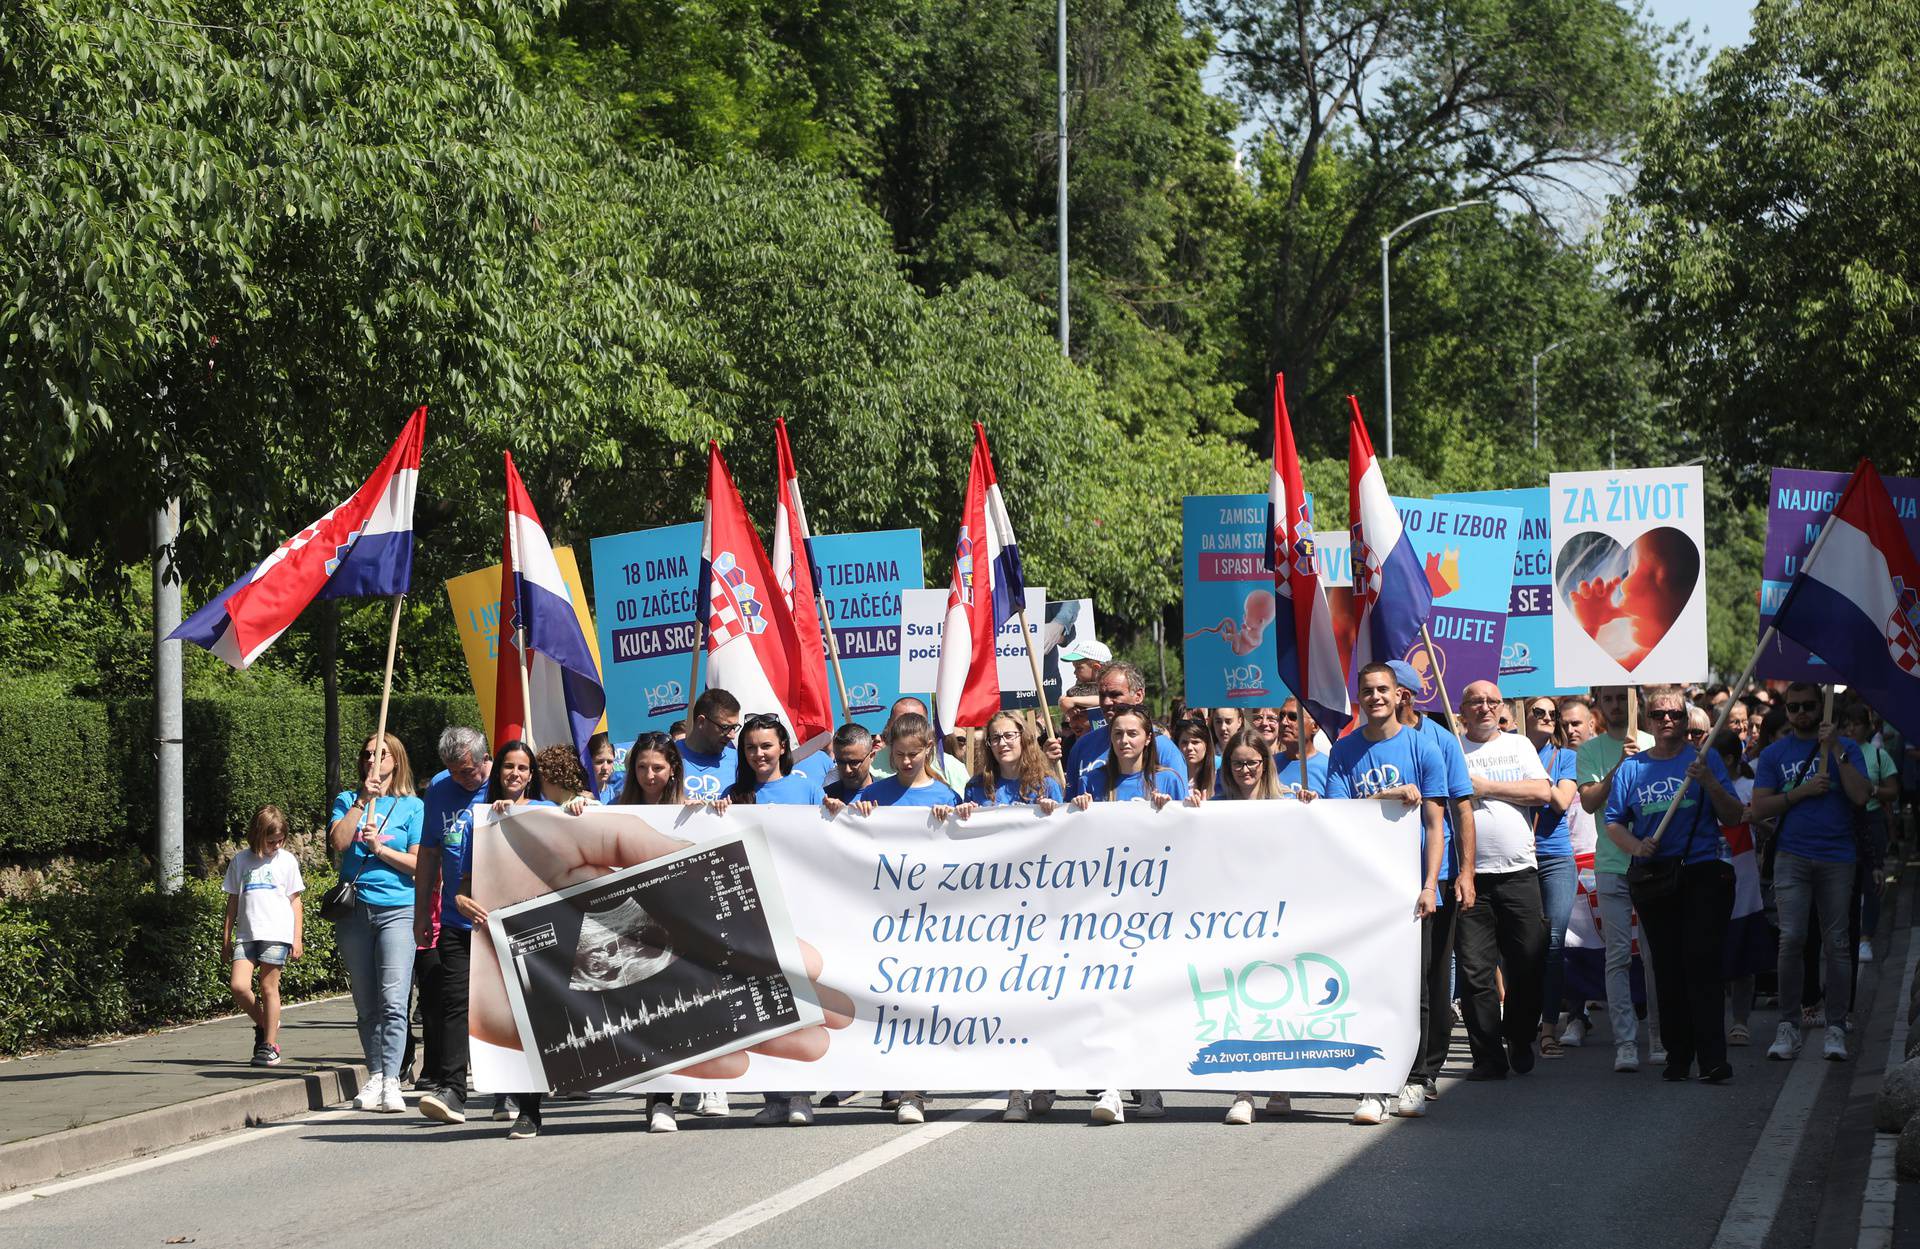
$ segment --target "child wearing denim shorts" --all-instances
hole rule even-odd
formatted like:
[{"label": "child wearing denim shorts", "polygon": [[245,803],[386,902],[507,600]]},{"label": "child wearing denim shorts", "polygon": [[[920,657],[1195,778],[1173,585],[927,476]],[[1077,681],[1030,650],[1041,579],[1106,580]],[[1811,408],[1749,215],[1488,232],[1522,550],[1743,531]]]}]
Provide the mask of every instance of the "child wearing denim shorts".
[{"label": "child wearing denim shorts", "polygon": [[[303,957],[303,880],[297,859],[285,849],[287,819],[277,806],[269,804],[258,809],[248,828],[248,848],[236,854],[229,865],[222,885],[227,897],[221,948],[231,954],[232,968],[230,988],[237,1006],[254,1021],[253,1066],[272,1066],[282,1061],[278,1044],[281,969],[288,960]],[[256,967],[260,978],[257,994],[252,984]]]}]

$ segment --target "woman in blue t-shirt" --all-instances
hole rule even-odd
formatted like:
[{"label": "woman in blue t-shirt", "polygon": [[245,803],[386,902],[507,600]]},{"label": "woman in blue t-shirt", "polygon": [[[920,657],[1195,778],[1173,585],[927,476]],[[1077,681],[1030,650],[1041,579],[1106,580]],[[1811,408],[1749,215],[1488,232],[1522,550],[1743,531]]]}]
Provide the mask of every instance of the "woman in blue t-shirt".
[{"label": "woman in blue t-shirt", "polygon": [[821,805],[826,797],[818,782],[811,777],[794,772],[790,737],[786,726],[776,714],[757,713],[742,720],[737,742],[736,777],[722,798],[712,805],[722,813],[731,804]]},{"label": "woman in blue t-shirt", "polygon": [[920,806],[932,808],[954,808],[960,801],[960,795],[940,776],[932,726],[923,714],[904,712],[894,717],[889,726],[886,741],[896,775],[874,780],[861,791],[850,805],[858,814],[868,815],[879,806]]},{"label": "woman in blue t-shirt", "polygon": [[370,1077],[352,1103],[357,1109],[396,1113],[406,1110],[398,1077],[407,1037],[407,1007],[414,959],[413,922],[413,878],[425,807],[415,793],[405,748],[393,734],[368,739],[359,758],[360,786],[336,796],[329,831],[329,847],[342,877],[355,891],[351,911],[338,933],[354,999],[359,1036]]},{"label": "woman in blue t-shirt", "polygon": [[1109,741],[1108,759],[1088,774],[1086,791],[1073,800],[1077,809],[1086,810],[1093,801],[1148,801],[1158,810],[1171,801],[1189,799],[1190,791],[1183,775],[1160,765],[1154,743],[1154,726],[1145,708],[1134,706],[1109,709],[1107,729]]},{"label": "woman in blue t-shirt", "polygon": [[[1195,805],[1202,799],[1188,790],[1184,776],[1159,764],[1154,741],[1154,726],[1148,712],[1140,706],[1117,706],[1108,710],[1108,758],[1087,776],[1086,790],[1072,800],[1078,810],[1087,810],[1093,801],[1147,801],[1157,810],[1177,799]],[[1091,1113],[1091,1121],[1103,1124],[1124,1122],[1125,1112],[1120,1089],[1101,1090]],[[1159,1090],[1138,1090],[1139,1104],[1135,1114],[1142,1118],[1161,1118],[1166,1114]]]},{"label": "woman in blue t-shirt", "polygon": [[1059,782],[1051,775],[1047,756],[1020,717],[1004,710],[991,717],[976,749],[975,774],[966,789],[963,800],[951,812],[964,821],[981,806],[1010,805],[1037,805],[1042,814],[1049,814],[1064,798]]}]

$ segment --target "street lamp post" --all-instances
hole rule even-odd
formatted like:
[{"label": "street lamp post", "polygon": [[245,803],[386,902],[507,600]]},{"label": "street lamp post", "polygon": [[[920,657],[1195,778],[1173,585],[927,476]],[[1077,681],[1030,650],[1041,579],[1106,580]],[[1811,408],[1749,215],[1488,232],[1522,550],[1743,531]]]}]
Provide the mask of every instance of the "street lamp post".
[{"label": "street lamp post", "polygon": [[1392,239],[1410,227],[1431,217],[1451,213],[1470,206],[1491,204],[1487,199],[1473,199],[1419,214],[1403,222],[1390,231],[1380,236],[1380,252],[1383,317],[1383,367],[1385,398],[1386,459],[1392,459],[1394,454],[1393,425],[1393,399],[1391,369],[1390,257],[1389,246]]},{"label": "street lamp post", "polygon": [[1564,339],[1556,341],[1531,357],[1531,373],[1532,447],[1537,451],[1539,443],[1538,410],[1538,365],[1540,360],[1569,341]]},{"label": "street lamp post", "polygon": [[1070,354],[1069,338],[1068,127],[1067,34],[1067,15],[1066,0],[1058,0],[1056,17],[1057,123],[1058,174],[1057,179],[1058,294],[1058,336],[1063,355]]}]

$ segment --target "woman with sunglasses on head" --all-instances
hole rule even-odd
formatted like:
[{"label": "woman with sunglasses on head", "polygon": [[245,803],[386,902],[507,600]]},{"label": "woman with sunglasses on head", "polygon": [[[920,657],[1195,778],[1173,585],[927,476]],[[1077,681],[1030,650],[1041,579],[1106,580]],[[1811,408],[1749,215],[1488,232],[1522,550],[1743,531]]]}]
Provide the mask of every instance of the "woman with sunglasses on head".
[{"label": "woman with sunglasses on head", "polygon": [[[779,716],[767,712],[745,716],[740,722],[736,744],[737,756],[735,781],[712,806],[716,812],[724,812],[733,804],[823,806],[836,812],[840,805],[827,799],[816,779],[793,772],[790,732]],[[806,1126],[815,1122],[810,1092],[765,1093],[765,1105],[751,1120],[757,1126],[779,1125]]]},{"label": "woman with sunglasses on head", "polygon": [[[629,746],[624,773],[609,786],[612,804],[680,806],[685,803],[684,765],[674,741],[666,734],[655,731],[642,734]],[[672,1094],[650,1094],[648,1100],[649,1132],[660,1133],[677,1131]],[[683,1108],[704,1117],[726,1117],[729,1107],[725,1092],[684,1093]]]},{"label": "woman with sunglasses on head", "polygon": [[[524,806],[554,806],[541,795],[542,783],[535,753],[525,742],[515,739],[498,748],[485,794],[460,814],[447,840],[460,846],[457,859],[451,855],[443,870],[448,879],[458,882],[451,913],[443,909],[443,999],[446,1016],[442,1087],[423,1096],[419,1107],[425,1116],[446,1123],[464,1123],[468,1045],[468,1017],[471,943],[474,929],[485,926],[489,912],[473,897],[474,830],[480,815],[489,810],[502,814]],[[496,1094],[492,1116],[499,1119],[517,1114],[508,1138],[523,1139],[539,1135],[541,1128],[541,1093]],[[457,957],[448,958],[447,931],[458,930]]]},{"label": "woman with sunglasses on head", "polygon": [[1543,695],[1520,700],[1525,734],[1537,753],[1551,785],[1549,804],[1533,809],[1533,827],[1539,887],[1547,925],[1548,942],[1543,968],[1542,1020],[1539,1044],[1541,1058],[1563,1058],[1565,1053],[1560,1037],[1564,975],[1564,939],[1577,891],[1577,874],[1572,841],[1572,812],[1578,805],[1576,751],[1560,731],[1558,706],[1554,698]]},{"label": "woman with sunglasses on head", "polygon": [[[1093,801],[1145,801],[1158,810],[1177,799],[1196,806],[1203,798],[1190,792],[1182,774],[1160,764],[1154,742],[1155,727],[1146,707],[1123,704],[1108,709],[1108,758],[1088,774],[1084,791],[1072,800],[1076,809],[1086,811]],[[1100,1091],[1090,1119],[1099,1125],[1125,1122],[1122,1094],[1117,1088]],[[1165,1116],[1164,1102],[1159,1090],[1138,1090],[1139,1106],[1136,1112],[1140,1118],[1157,1119]]]},{"label": "woman with sunglasses on head", "polygon": [[[936,818],[949,814],[964,821],[983,806],[1035,805],[1043,816],[1051,813],[1063,800],[1061,787],[1050,773],[1049,759],[1021,717],[1003,710],[990,718],[976,748],[975,777],[969,782],[962,802],[952,808],[934,807]],[[1026,1122],[1030,1114],[1045,1115],[1056,1100],[1054,1090],[1010,1090],[1002,1121]]]},{"label": "woman with sunglasses on head", "polygon": [[[928,807],[937,818],[943,818],[958,806],[961,796],[937,773],[940,766],[934,731],[926,716],[906,710],[895,715],[887,727],[886,743],[895,775],[872,781],[848,807],[864,818],[881,806]],[[925,1091],[901,1091],[896,1098],[883,1089],[883,1103],[895,1102],[896,1123],[912,1125],[925,1122]],[[838,809],[830,799],[829,809]]]},{"label": "woman with sunglasses on head", "polygon": [[[1220,785],[1214,801],[1268,800],[1295,796],[1279,779],[1274,756],[1267,747],[1266,739],[1253,729],[1243,729],[1229,737],[1223,747]],[[1248,1125],[1254,1121],[1256,1093],[1250,1091],[1236,1092],[1223,1122],[1229,1125]],[[1264,1109],[1269,1116],[1284,1116],[1291,1113],[1290,1094],[1283,1092],[1272,1092],[1267,1099]],[[1302,796],[1311,799],[1312,791],[1303,791]]]}]

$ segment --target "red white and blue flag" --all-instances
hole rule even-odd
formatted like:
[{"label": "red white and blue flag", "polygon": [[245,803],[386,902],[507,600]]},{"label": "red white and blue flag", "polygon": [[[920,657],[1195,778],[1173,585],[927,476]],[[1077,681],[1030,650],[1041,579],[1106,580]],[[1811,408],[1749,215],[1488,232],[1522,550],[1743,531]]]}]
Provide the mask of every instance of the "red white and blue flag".
[{"label": "red white and blue flag", "polygon": [[1806,647],[1910,741],[1920,738],[1920,568],[1884,484],[1870,460],[1863,458],[1824,528],[1817,545],[1790,586],[1772,622],[1776,631]]},{"label": "red white and blue flag", "polygon": [[1349,493],[1354,607],[1356,630],[1351,672],[1353,680],[1365,665],[1405,658],[1432,611],[1432,590],[1421,564],[1404,532],[1401,517],[1391,500],[1356,398],[1350,395]]},{"label": "red white and blue flag", "polygon": [[198,644],[237,669],[246,669],[317,598],[388,597],[408,591],[412,565],[413,515],[427,408],[416,410],[374,473],[352,497],[283,542],[272,554],[184,621],[169,637]]},{"label": "red white and blue flag", "polygon": [[942,728],[981,727],[1001,708],[995,642],[996,629],[1024,607],[1025,587],[1016,538],[1001,496],[983,425],[976,422],[968,485],[955,556],[936,679],[935,711]]},{"label": "red white and blue flag", "polygon": [[1274,455],[1269,500],[1269,561],[1279,605],[1275,621],[1279,675],[1321,725],[1333,736],[1352,718],[1348,684],[1318,568],[1311,503],[1306,492],[1284,395],[1284,376],[1276,375],[1274,397]]},{"label": "red white and blue flag", "polygon": [[787,709],[794,737],[794,756],[799,759],[820,749],[830,740],[833,724],[828,683],[827,658],[816,603],[818,575],[810,531],[800,493],[797,470],[783,418],[775,418],[778,487],[773,533],[772,568],[792,617],[795,651],[791,657],[792,687]]},{"label": "red white and blue flag", "polygon": [[[560,743],[571,744],[592,773],[586,747],[605,710],[605,695],[599,672],[550,542],[509,452],[505,455],[506,503],[495,712],[496,747],[507,740],[524,739],[537,748]],[[524,667],[526,697],[523,704],[521,674]]]},{"label": "red white and blue flag", "polygon": [[820,723],[795,724],[796,657],[801,653],[795,620],[779,578],[749,518],[717,443],[710,442],[705,534],[700,585],[706,587],[700,605],[705,634],[705,687],[726,689],[738,699],[743,715],[776,714],[785,724],[795,747],[822,731]]}]

